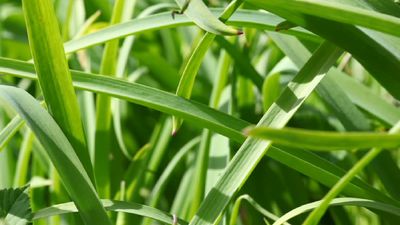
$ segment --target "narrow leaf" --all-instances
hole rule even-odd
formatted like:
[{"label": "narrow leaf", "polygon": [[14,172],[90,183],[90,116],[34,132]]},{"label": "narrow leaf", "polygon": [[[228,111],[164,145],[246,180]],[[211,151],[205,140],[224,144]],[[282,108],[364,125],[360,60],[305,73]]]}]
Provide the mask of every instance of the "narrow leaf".
[{"label": "narrow leaf", "polygon": [[379,133],[367,132],[345,132],[341,133],[337,132],[317,131],[311,131],[302,129],[288,128],[277,129],[266,127],[257,127],[257,128],[246,130],[246,133],[251,136],[268,140],[284,145],[300,148],[305,148],[313,150],[337,150],[361,148],[370,148],[374,147],[389,148],[395,148],[400,146],[400,134]]}]

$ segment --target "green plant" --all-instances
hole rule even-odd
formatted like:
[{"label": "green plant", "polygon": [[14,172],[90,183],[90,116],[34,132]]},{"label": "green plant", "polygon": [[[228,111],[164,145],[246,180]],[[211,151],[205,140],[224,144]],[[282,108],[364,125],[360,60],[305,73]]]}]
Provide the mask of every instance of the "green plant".
[{"label": "green plant", "polygon": [[[0,2],[0,205],[0,224],[14,225],[79,224],[188,224],[192,225],[221,224],[397,224],[400,214],[400,176],[398,147],[400,138],[398,134],[400,83],[396,77],[400,71],[400,6],[392,0],[371,1],[365,0],[247,0],[220,1],[176,0],[177,4],[160,1],[43,0],[19,2],[4,0]],[[182,10],[174,14],[176,4]],[[308,217],[300,214],[312,211]]]}]

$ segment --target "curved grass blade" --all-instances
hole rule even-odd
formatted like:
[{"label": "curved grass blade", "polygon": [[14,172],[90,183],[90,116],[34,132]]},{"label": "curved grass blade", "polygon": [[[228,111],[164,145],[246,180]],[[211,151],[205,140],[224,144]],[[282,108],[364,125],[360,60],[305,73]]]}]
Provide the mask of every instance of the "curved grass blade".
[{"label": "curved grass blade", "polygon": [[[153,219],[160,222],[168,224],[172,224],[173,220],[173,216],[172,215],[157,209],[144,205],[136,203],[119,201],[111,200],[101,200],[104,207],[109,211],[121,212],[143,216]],[[76,207],[73,202],[66,203],[55,205],[49,207],[35,212],[33,216],[33,220],[36,220],[53,216],[58,215],[69,213],[73,213],[78,211]],[[183,220],[178,218],[179,225],[184,225],[188,223]]]},{"label": "curved grass blade", "polygon": [[[75,87],[81,89],[105,94],[170,114],[179,116],[187,120],[224,135],[235,141],[242,143],[245,139],[241,131],[250,125],[248,122],[238,119],[215,110],[198,103],[180,98],[175,95],[155,89],[138,84],[131,83],[113,78],[74,71],[72,69],[72,73]],[[312,177],[327,186],[332,186],[345,172],[340,168],[308,151],[288,148],[283,149],[272,147],[267,153],[268,156],[302,173]],[[0,58],[0,72],[6,74],[29,79],[37,79],[32,65],[28,63],[14,60],[8,60]],[[365,198],[373,196],[374,199],[385,202],[394,202],[394,201],[357,179],[353,183],[346,188],[346,193],[355,196]]]},{"label": "curved grass blade", "polygon": [[[383,149],[378,147],[372,149],[361,159],[336,183],[329,191],[322,200],[320,204],[307,218],[303,224],[306,225],[317,225],[325,212],[329,206],[329,204],[343,189],[357,174],[361,172],[363,168],[367,166],[374,158],[376,158]],[[395,133],[399,133],[400,129],[400,121],[388,132],[392,134]],[[368,139],[363,140],[367,141]]]},{"label": "curved grass blade", "polygon": [[[330,202],[329,206],[334,206],[349,205],[369,208],[374,209],[385,212],[395,215],[400,216],[400,208],[392,205],[379,202],[367,199],[353,198],[336,198]],[[303,213],[310,211],[317,207],[321,204],[321,201],[317,201],[315,202],[309,203],[301,206],[292,210],[279,218],[273,225],[281,225],[292,218]]]},{"label": "curved grass blade", "polygon": [[318,151],[331,150],[356,149],[377,147],[384,148],[395,148],[400,146],[400,134],[395,134],[371,132],[339,132],[317,131],[311,131],[303,129],[289,128],[276,129],[268,127],[257,127],[252,129],[246,129],[245,132],[250,136],[265,139],[280,144],[300,148],[304,148]]},{"label": "curved grass blade", "polygon": [[[236,218],[238,217],[239,213],[240,206],[242,201],[245,200],[256,210],[260,213],[267,218],[272,219],[270,220],[276,221],[280,218],[279,217],[270,212],[265,209],[254,200],[253,198],[246,194],[247,195],[242,195],[237,198],[234,204],[232,211],[231,217],[229,223],[229,225],[236,225]],[[290,224],[285,222],[284,225],[290,225]]]},{"label": "curved grass blade", "polygon": [[35,99],[23,90],[13,87],[0,85],[0,97],[14,107],[19,114],[26,122],[43,146],[58,172],[69,194],[78,207],[81,215],[86,224],[111,224],[104,209],[101,204],[93,185],[82,164],[65,135],[47,111],[45,111]]},{"label": "curved grass blade", "polygon": [[[196,43],[189,58],[184,66],[184,68],[176,91],[176,95],[186,98],[190,99],[197,74],[201,64],[207,51],[215,39],[216,35],[211,32],[207,32],[198,43]],[[225,22],[226,20],[230,18],[240,5],[242,4],[243,0],[234,0],[228,5],[219,18]],[[172,134],[176,133],[182,123],[182,119],[173,117],[173,125]],[[196,0],[194,1],[200,1]]]},{"label": "curved grass blade", "polygon": [[[35,62],[35,66],[38,76],[39,83],[49,111],[55,119],[57,123],[66,135],[83,165],[91,180],[94,184],[94,176],[92,166],[86,144],[80,112],[71,77],[64,51],[57,21],[51,0],[41,0],[40,2],[24,0],[23,5],[24,14],[27,25],[28,37],[32,54]],[[42,26],[44,22],[47,26]]]},{"label": "curved grass blade", "polygon": [[[153,15],[143,18],[134,19],[130,21],[112,26],[68,42],[64,43],[65,51],[66,53],[70,53],[115,39],[122,38],[129,35],[133,35],[151,31],[177,27],[180,26],[187,26],[193,24],[187,17],[177,17],[174,21],[171,17],[171,13],[161,13],[159,14]],[[237,10],[227,22],[227,24],[269,30],[273,30],[276,25],[284,20],[270,13],[269,13],[252,10]],[[303,29],[292,29],[284,33],[296,35],[308,39],[320,41],[320,38]],[[221,14],[224,11],[220,9],[215,9],[211,11],[217,15]]]},{"label": "curved grass blade", "polygon": [[[333,67],[326,77],[316,89],[317,93],[321,96],[332,109],[347,131],[367,131],[372,129],[367,118],[352,102],[365,110],[379,119],[393,126],[400,120],[400,110],[386,100],[377,95],[361,83]],[[376,173],[385,188],[392,197],[399,199],[400,193],[396,185],[400,182],[400,172],[396,162],[392,157],[392,153],[388,151],[384,151],[379,154],[376,159],[372,161],[368,171]],[[298,67],[301,67],[312,54],[295,38],[290,36],[270,33],[269,35],[274,41]]]},{"label": "curved grass blade", "polygon": [[242,34],[242,32],[227,26],[223,22],[213,15],[207,7],[202,0],[175,0],[180,7],[185,7],[185,4],[188,4],[186,9],[184,9],[184,14],[188,17],[197,25],[201,28],[208,32],[218,35],[237,35]]}]

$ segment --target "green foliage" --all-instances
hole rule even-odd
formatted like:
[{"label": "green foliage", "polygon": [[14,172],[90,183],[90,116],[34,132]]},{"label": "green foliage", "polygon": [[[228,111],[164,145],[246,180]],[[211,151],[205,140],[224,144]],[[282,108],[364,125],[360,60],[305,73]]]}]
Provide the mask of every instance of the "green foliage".
[{"label": "green foliage", "polygon": [[54,0],[22,1],[2,0],[0,7],[0,224],[68,225],[89,224],[143,225],[158,224],[222,225],[275,224],[347,224],[397,225],[399,220],[400,195],[399,138],[398,134],[400,83],[397,77],[400,70],[400,7],[397,1],[389,0],[271,0],[225,1],[179,0],[174,1],[82,0]]},{"label": "green foliage", "polygon": [[16,225],[25,225],[29,223],[31,219],[32,213],[30,205],[29,192],[29,186],[25,186],[21,188],[12,189],[12,188],[8,189],[4,189],[0,191],[0,198],[2,201],[0,207],[0,224],[9,225],[13,224]]}]

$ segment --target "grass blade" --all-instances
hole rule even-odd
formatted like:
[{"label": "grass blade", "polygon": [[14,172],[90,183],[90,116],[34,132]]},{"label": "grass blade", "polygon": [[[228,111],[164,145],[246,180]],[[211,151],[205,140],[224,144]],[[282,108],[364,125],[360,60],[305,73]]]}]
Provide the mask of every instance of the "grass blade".
[{"label": "grass blade", "polygon": [[[369,164],[383,149],[381,148],[373,148],[347,172],[345,176],[344,176],[336,183],[334,187],[329,190],[329,191],[322,200],[320,204],[306,219],[303,224],[306,225],[314,225],[318,224],[323,215],[329,206],[329,204],[343,189],[357,174],[361,172],[363,168]],[[400,121],[388,132],[391,133],[398,133],[400,130]],[[367,139],[363,140],[366,141]]]},{"label": "grass blade", "polygon": [[[24,13],[27,25],[28,35],[32,54],[34,59],[40,85],[45,101],[50,112],[70,141],[75,151],[92,181],[94,184],[94,178],[92,166],[87,148],[78,104],[67,63],[65,56],[56,16],[54,12],[51,0],[41,0],[40,3],[24,0],[23,5]],[[46,22],[46,26],[42,25]]]},{"label": "grass blade", "polygon": [[[19,114],[26,122],[41,142],[63,181],[65,187],[71,197],[78,207],[81,215],[86,224],[111,224],[104,209],[101,204],[93,185],[83,166],[68,140],[54,120],[40,105],[35,99],[24,91],[18,88],[2,85],[0,88],[0,96],[6,101],[14,107]],[[80,197],[85,195],[85,198]]]},{"label": "grass blade", "polygon": [[339,150],[344,149],[367,148],[377,147],[384,148],[395,148],[400,146],[400,134],[394,134],[371,132],[343,132],[311,131],[303,129],[289,128],[276,129],[267,127],[258,127],[244,131],[250,136],[264,139],[284,145],[300,148],[305,148],[313,150]]}]

